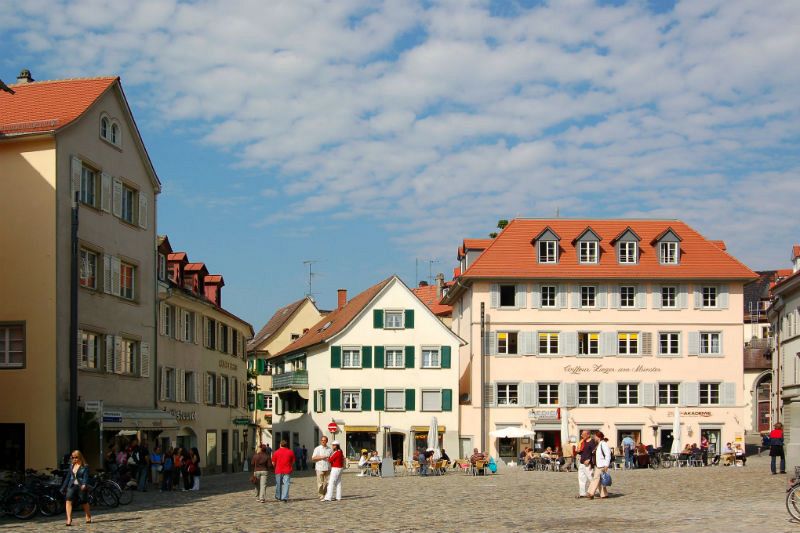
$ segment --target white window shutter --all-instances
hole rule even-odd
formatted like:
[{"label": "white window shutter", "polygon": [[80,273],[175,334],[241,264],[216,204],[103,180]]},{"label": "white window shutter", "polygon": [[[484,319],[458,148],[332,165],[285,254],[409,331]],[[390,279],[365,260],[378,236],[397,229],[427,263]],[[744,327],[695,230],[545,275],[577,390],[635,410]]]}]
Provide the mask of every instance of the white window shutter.
[{"label": "white window shutter", "polygon": [[192,373],[192,386],[194,394],[193,402],[199,404],[201,401],[200,389],[198,382],[198,374],[196,371]]},{"label": "white window shutter", "polygon": [[166,370],[168,369],[161,365],[159,375],[160,380],[159,387],[159,399],[162,401],[166,400],[167,392],[167,374]]},{"label": "white window shutter", "polygon": [[121,282],[120,277],[121,263],[120,259],[116,257],[111,257],[111,293],[118,296],[121,294]]},{"label": "white window shutter", "polygon": [[122,181],[117,178],[112,178],[112,211],[114,216],[118,217],[122,217],[122,198],[123,188]]},{"label": "white window shutter", "polygon": [[199,344],[201,337],[202,339],[203,333],[201,329],[203,325],[202,319],[198,318],[198,313],[192,312],[195,329],[195,335],[194,340],[195,344]]},{"label": "white window shutter", "polygon": [[604,309],[608,307],[608,285],[599,285],[597,291],[596,299],[597,307],[600,309]]},{"label": "white window shutter", "polygon": [[602,382],[600,389],[600,393],[602,397],[600,399],[600,404],[606,407],[617,407],[618,399],[617,382]]},{"label": "white window shutter", "polygon": [[204,347],[209,348],[213,348],[208,344],[210,343],[209,332],[209,328],[208,319],[203,316],[202,319],[203,339],[203,343]]},{"label": "white window shutter", "polygon": [[562,401],[565,407],[572,408],[577,407],[578,403],[578,384],[573,382],[566,382],[561,384],[563,388],[564,393],[560,395]]},{"label": "white window shutter", "polygon": [[76,340],[77,346],[76,355],[78,368],[86,368],[86,362],[82,355],[82,343],[81,341],[82,331],[78,328]]},{"label": "white window shutter", "polygon": [[541,284],[531,284],[531,289],[530,308],[541,308]]},{"label": "white window shutter", "polygon": [[497,355],[497,332],[488,332],[485,337],[487,346],[486,347],[486,355]]},{"label": "white window shutter", "polygon": [[532,407],[536,406],[536,383],[522,383],[522,403],[523,407]]},{"label": "white window shutter", "polygon": [[724,355],[724,346],[723,342],[724,336],[724,332],[720,330],[718,340],[719,338],[719,353],[720,355]]},{"label": "white window shutter", "polygon": [[159,307],[160,307],[160,320],[159,331],[161,335],[166,335],[167,308],[166,304],[162,302]]},{"label": "white window shutter", "polygon": [[499,308],[499,294],[500,292],[498,284],[492,284],[490,288],[490,308],[495,309]]},{"label": "white window shutter", "polygon": [[137,196],[139,201],[138,218],[138,226],[146,230],[148,226],[148,198],[143,194],[140,191]]},{"label": "white window shutter", "polygon": [[652,304],[654,309],[660,309],[662,306],[662,301],[661,286],[653,285],[652,293],[653,297],[653,301]]},{"label": "white window shutter", "polygon": [[640,401],[640,405],[647,407],[652,407],[656,406],[656,383],[640,383],[638,387]]},{"label": "white window shutter", "polygon": [[111,213],[112,207],[112,177],[104,171],[101,175],[101,201],[100,203],[102,211],[107,213]]},{"label": "white window shutter", "polygon": [[722,285],[719,287],[718,302],[717,301],[719,309],[728,309],[729,305],[729,285]]},{"label": "white window shutter", "polygon": [[175,307],[174,310],[176,329],[174,333],[174,337],[176,340],[183,341],[184,332],[183,321],[184,317],[184,313],[182,309]]},{"label": "white window shutter", "polygon": [[150,362],[151,358],[150,349],[150,344],[146,342],[142,342],[140,345],[140,356],[141,360],[140,365],[140,373],[141,377],[150,378]]},{"label": "white window shutter", "polygon": [[105,253],[103,257],[104,261],[103,284],[105,293],[111,294],[113,293],[112,282],[112,257],[106,254]]},{"label": "white window shutter", "polygon": [[228,391],[229,399],[228,403],[234,407],[238,407],[238,394],[235,377],[229,375],[228,382]]},{"label": "white window shutter", "polygon": [[82,175],[82,160],[73,156],[71,159],[70,186],[70,205],[75,205],[76,194],[80,192],[81,179]]},{"label": "white window shutter", "polygon": [[216,377],[216,385],[215,396],[216,404],[221,405],[222,403],[222,399],[221,395],[222,389],[222,381],[223,377],[220,373]]},{"label": "white window shutter", "polygon": [[123,371],[122,366],[122,337],[118,336],[114,336],[114,372],[120,375]]},{"label": "white window shutter", "polygon": [[519,353],[522,355],[530,355],[530,344],[529,346],[530,339],[527,334],[527,332],[519,332],[518,335]]},{"label": "white window shutter", "polygon": [[185,381],[186,371],[183,369],[178,369],[177,372],[177,386],[176,388],[177,392],[176,401],[181,402],[187,402],[186,394]]},{"label": "white window shutter", "polygon": [[646,309],[647,305],[646,296],[647,296],[646,289],[641,283],[636,289],[636,305],[637,309]]},{"label": "white window shutter", "polygon": [[484,407],[495,407],[495,402],[496,394],[495,384],[484,384]]},{"label": "white window shutter", "polygon": [[737,384],[733,382],[726,382],[721,384],[721,403],[726,406],[736,406],[736,388]]},{"label": "white window shutter", "polygon": [[684,284],[678,286],[678,300],[677,304],[680,309],[688,309],[688,286]]},{"label": "white window shutter", "polygon": [[526,300],[527,284],[517,284],[515,287],[515,303],[516,307],[521,309],[526,307]]},{"label": "white window shutter", "polygon": [[600,354],[604,356],[614,356],[618,354],[618,336],[616,332],[600,332]]},{"label": "white window shutter", "polygon": [[582,290],[580,285],[575,285],[572,294],[572,309],[581,309],[581,292]]},{"label": "white window shutter", "polygon": [[620,305],[620,289],[619,285],[611,286],[609,293],[610,299],[610,303],[609,307],[613,309],[619,309]]},{"label": "white window shutter", "polygon": [[700,351],[700,332],[696,331],[690,331],[687,336],[688,338],[688,343],[687,354],[690,356],[695,356],[699,355]]},{"label": "white window shutter", "polygon": [[694,309],[698,309],[702,308],[702,287],[699,285],[695,285],[694,288]]},{"label": "white window shutter", "polygon": [[640,354],[643,356],[653,356],[653,341],[651,332],[640,332],[639,336],[640,344]]},{"label": "white window shutter", "polygon": [[698,406],[699,402],[699,382],[685,382],[681,384],[684,386],[683,394],[683,402],[686,406],[691,407]]},{"label": "white window shutter", "polygon": [[112,373],[114,370],[114,335],[105,335],[105,369],[107,373]]},{"label": "white window shutter", "polygon": [[558,291],[557,298],[558,309],[566,309],[568,304],[568,296],[570,287],[566,284],[559,284],[557,290]]},{"label": "white window shutter", "polygon": [[572,331],[565,332],[561,332],[559,340],[559,348],[562,355],[567,356],[577,356],[578,350],[578,332]]}]

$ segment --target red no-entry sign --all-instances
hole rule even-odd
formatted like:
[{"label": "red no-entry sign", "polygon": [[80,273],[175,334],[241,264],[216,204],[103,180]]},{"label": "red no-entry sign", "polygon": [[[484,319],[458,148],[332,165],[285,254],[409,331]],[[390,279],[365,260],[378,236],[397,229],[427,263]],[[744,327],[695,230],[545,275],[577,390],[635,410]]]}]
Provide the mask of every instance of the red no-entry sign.
[{"label": "red no-entry sign", "polygon": [[338,425],[334,422],[332,422],[328,424],[327,428],[329,432],[334,434],[338,432]]}]

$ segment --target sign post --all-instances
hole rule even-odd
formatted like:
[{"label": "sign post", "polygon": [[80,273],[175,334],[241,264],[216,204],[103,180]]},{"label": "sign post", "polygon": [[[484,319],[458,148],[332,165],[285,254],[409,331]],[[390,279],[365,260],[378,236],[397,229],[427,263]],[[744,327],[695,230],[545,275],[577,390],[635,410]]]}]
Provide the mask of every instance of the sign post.
[{"label": "sign post", "polygon": [[338,433],[338,425],[334,422],[330,422],[327,427],[328,431],[333,435],[331,436],[335,436],[336,433]]}]

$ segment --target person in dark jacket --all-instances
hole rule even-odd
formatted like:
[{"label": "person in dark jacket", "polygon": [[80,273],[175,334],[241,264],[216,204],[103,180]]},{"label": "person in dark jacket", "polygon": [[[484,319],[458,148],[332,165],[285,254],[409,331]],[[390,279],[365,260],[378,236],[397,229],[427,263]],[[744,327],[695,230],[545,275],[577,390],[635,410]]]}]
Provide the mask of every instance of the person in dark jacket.
[{"label": "person in dark jacket", "polygon": [[192,487],[188,490],[199,491],[200,487],[200,479],[201,475],[200,464],[199,450],[194,446],[191,450],[188,468],[192,477]]},{"label": "person in dark jacket", "polygon": [[785,475],[786,471],[785,466],[784,443],[783,427],[781,423],[776,423],[773,430],[769,434],[771,465],[771,471],[773,475],[778,473],[776,470],[776,461],[779,456],[780,459],[780,473]]},{"label": "person in dark jacket", "polygon": [[89,468],[82,454],[79,450],[74,450],[70,456],[71,465],[68,469],[61,487],[61,492],[65,495],[66,525],[71,527],[73,505],[78,504],[82,505],[85,515],[87,524],[91,523],[92,519],[88,499]]}]

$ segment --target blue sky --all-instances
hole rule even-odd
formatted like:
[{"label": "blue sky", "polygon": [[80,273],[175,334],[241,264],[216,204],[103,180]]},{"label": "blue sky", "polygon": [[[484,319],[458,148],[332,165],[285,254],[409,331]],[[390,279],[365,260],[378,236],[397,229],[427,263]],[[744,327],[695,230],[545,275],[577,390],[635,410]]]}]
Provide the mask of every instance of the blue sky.
[{"label": "blue sky", "polygon": [[159,232],[168,234],[173,245],[225,277],[224,305],[259,327],[276,308],[305,294],[307,274],[302,260],[317,260],[314,290],[323,309],[333,307],[337,287],[354,293],[395,272],[413,285],[418,257],[421,277],[427,277],[429,258],[437,259],[432,270],[450,273],[461,238],[485,236],[500,218],[551,216],[681,218],[710,238],[725,239],[731,252],[754,269],[787,267],[790,246],[799,240],[797,206],[800,199],[800,69],[795,68],[800,47],[800,4],[794,1],[472,1],[368,2],[359,0],[317,1],[37,0],[12,0],[0,3],[0,77],[10,83],[21,68],[30,68],[37,79],[118,74],[165,188],[159,199]]}]

